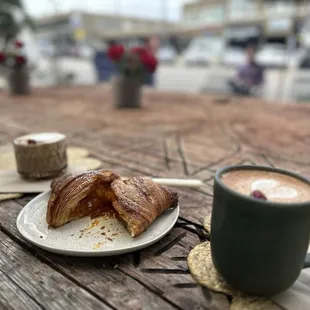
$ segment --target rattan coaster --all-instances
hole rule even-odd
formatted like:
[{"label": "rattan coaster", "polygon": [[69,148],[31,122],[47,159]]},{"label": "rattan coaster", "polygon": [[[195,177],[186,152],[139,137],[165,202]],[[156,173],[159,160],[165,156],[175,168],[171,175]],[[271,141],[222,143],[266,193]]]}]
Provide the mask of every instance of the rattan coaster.
[{"label": "rattan coaster", "polygon": [[204,228],[209,234],[210,236],[211,232],[211,215],[209,215],[205,217],[203,223]]},{"label": "rattan coaster", "polygon": [[265,298],[250,296],[242,293],[234,289],[223,279],[221,277],[216,270],[212,262],[210,245],[209,241],[196,246],[189,254],[187,261],[189,269],[193,277],[199,284],[208,288],[213,291],[226,294],[233,297],[231,306],[231,310],[278,310],[283,309],[277,305],[270,300]]},{"label": "rattan coaster", "polygon": [[238,294],[234,289],[223,280],[215,269],[212,262],[210,247],[210,242],[205,242],[198,245],[190,252],[187,260],[189,269],[193,277],[200,285],[205,286],[212,290],[220,293],[224,293],[228,295],[233,296]]},{"label": "rattan coaster", "polygon": [[[189,269],[193,277],[199,284],[208,288],[213,291],[231,296],[232,298],[231,310],[280,310],[281,308],[270,300],[269,299],[247,295],[236,290],[232,287],[219,275],[214,266],[212,261],[210,244],[209,242],[205,242],[198,245],[190,252],[187,260]],[[211,216],[207,216],[204,220],[204,227],[209,234],[211,231]]]},{"label": "rattan coaster", "polygon": [[272,301],[265,298],[260,297],[244,296],[235,296],[233,299],[231,306],[231,310],[277,310],[284,309],[273,302]]}]

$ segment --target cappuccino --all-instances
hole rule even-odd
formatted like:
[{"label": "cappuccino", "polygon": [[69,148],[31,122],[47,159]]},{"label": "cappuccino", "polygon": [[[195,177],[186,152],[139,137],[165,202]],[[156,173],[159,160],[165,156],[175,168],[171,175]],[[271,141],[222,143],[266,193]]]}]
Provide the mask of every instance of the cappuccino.
[{"label": "cappuccino", "polygon": [[222,175],[221,178],[225,185],[235,191],[248,196],[254,191],[260,191],[271,201],[284,203],[301,202],[305,202],[310,201],[310,185],[297,178],[288,175],[275,172],[251,169],[241,169],[228,172]]}]

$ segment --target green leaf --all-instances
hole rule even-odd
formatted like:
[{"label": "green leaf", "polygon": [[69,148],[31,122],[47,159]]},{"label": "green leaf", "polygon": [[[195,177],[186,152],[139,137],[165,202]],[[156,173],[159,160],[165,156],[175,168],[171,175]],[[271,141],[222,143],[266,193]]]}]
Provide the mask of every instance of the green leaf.
[{"label": "green leaf", "polygon": [[[0,36],[6,36],[12,37],[16,36],[21,29],[25,26],[29,26],[33,30],[35,30],[35,24],[33,20],[27,13],[25,9],[21,0],[0,0],[0,23],[1,27],[0,32]],[[20,24],[15,20],[13,10],[19,9],[23,15],[23,20]]]}]

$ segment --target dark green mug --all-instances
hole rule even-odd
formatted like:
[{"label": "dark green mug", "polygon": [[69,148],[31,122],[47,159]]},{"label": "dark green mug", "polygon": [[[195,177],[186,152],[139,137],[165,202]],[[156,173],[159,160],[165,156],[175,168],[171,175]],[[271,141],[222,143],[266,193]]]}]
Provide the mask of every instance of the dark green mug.
[{"label": "dark green mug", "polygon": [[298,179],[310,185],[310,181],[294,173],[279,169],[269,167],[249,166],[231,166],[219,170],[215,175],[214,188],[214,196],[211,225],[211,246],[212,258],[215,268],[224,279],[235,288],[243,292],[263,296],[270,296],[286,290],[296,281],[305,263],[305,258],[309,244],[310,228],[310,201],[299,203],[281,203],[262,200],[243,195],[227,187],[220,178],[224,174],[238,169],[263,170],[288,175]]}]

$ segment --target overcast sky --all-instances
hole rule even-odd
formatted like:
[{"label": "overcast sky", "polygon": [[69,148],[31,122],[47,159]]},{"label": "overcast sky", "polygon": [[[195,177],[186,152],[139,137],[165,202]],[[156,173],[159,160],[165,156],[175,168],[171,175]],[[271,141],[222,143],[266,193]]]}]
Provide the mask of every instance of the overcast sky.
[{"label": "overcast sky", "polygon": [[126,15],[154,18],[163,18],[164,14],[166,19],[173,20],[178,20],[181,13],[182,3],[190,1],[188,0],[23,0],[23,1],[28,12],[35,17],[39,17],[53,14],[56,8],[60,12],[66,12],[74,10],[77,10],[100,13],[113,13],[117,12]]}]

